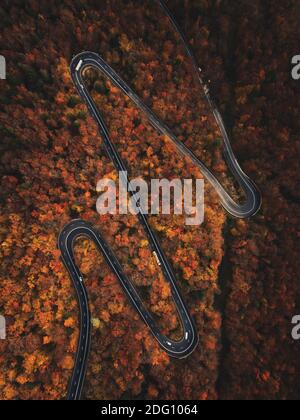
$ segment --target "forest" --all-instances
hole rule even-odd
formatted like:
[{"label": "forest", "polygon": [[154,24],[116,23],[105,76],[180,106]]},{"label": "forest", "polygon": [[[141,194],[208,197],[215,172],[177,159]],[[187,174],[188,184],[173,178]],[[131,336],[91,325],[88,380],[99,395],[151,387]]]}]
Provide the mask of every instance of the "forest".
[{"label": "forest", "polygon": [[[213,188],[205,183],[205,222],[200,226],[186,226],[184,215],[152,216],[150,220],[174,269],[179,286],[197,326],[201,343],[191,357],[181,361],[170,359],[160,348],[127,300],[117,281],[92,243],[82,238],[76,244],[76,257],[88,287],[92,317],[92,345],[84,391],[84,399],[220,400],[241,399],[300,399],[300,372],[299,343],[291,338],[293,316],[300,314],[300,290],[298,285],[300,193],[299,154],[300,150],[298,101],[300,84],[291,77],[291,59],[298,51],[300,6],[296,0],[168,0],[168,5],[179,21],[206,75],[232,138],[232,146],[244,170],[259,185],[263,198],[262,210],[252,220],[234,220],[225,213]],[[70,278],[61,261],[57,245],[58,232],[72,219],[80,218],[94,224],[114,250],[127,274],[133,281],[164,333],[172,337],[180,337],[181,329],[169,290],[152,254],[146,237],[135,215],[99,215],[96,210],[97,182],[105,177],[117,181],[118,175],[106,153],[96,126],[72,83],[69,68],[72,57],[83,51],[93,51],[101,55],[194,153],[208,166],[236,199],[242,199],[223,157],[221,135],[194,75],[191,63],[176,32],[155,0],[1,0],[0,54],[7,60],[6,79],[0,81],[0,311],[7,321],[7,340],[0,340],[0,400],[19,399],[56,400],[65,398],[73,367],[79,331],[78,304]],[[181,179],[203,179],[202,175],[192,162],[180,156],[167,137],[158,134],[132,102],[101,75],[88,73],[87,83],[104,117],[115,145],[129,169],[130,177]]]}]

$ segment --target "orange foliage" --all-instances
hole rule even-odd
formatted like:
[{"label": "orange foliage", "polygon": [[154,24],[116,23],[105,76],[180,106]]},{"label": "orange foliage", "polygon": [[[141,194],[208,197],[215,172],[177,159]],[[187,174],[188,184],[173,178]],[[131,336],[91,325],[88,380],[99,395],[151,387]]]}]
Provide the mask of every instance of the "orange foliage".
[{"label": "orange foliage", "polygon": [[[144,5],[116,0],[96,6],[93,0],[72,1],[32,0],[23,9],[10,1],[0,7],[2,29],[0,38],[9,64],[9,79],[0,83],[0,175],[1,189],[0,212],[0,313],[6,316],[8,339],[0,342],[0,399],[60,399],[65,397],[73,366],[78,335],[78,307],[73,287],[56,248],[57,237],[62,227],[73,218],[80,217],[95,224],[113,247],[124,269],[158,319],[164,334],[180,339],[181,329],[170,292],[135,216],[98,216],[95,210],[97,180],[104,178],[117,179],[117,174],[102,150],[97,128],[76,93],[68,69],[72,57],[80,50],[100,51],[106,59],[170,127],[216,174],[235,198],[239,195],[226,171],[219,140],[221,135],[207,106],[195,85],[186,55],[173,30],[154,1],[146,0]],[[126,299],[122,290],[102,258],[88,241],[81,240],[76,254],[89,289],[93,322],[92,348],[84,395],[87,399],[149,398],[155,399],[276,398],[295,398],[299,387],[299,367],[298,347],[289,342],[288,320],[300,300],[298,282],[299,249],[292,238],[299,238],[299,163],[295,156],[300,151],[298,100],[287,81],[287,75],[275,58],[271,60],[273,44],[285,63],[287,46],[295,53],[297,38],[291,34],[300,23],[291,7],[268,1],[270,24],[265,25],[265,2],[254,0],[243,2],[173,1],[169,4],[186,17],[186,27],[201,64],[211,70],[221,103],[229,104],[227,114],[232,112],[234,147],[248,172],[262,188],[266,204],[262,214],[253,221],[227,221],[214,191],[206,184],[204,226],[194,228],[185,226],[183,216],[153,217],[151,222],[174,269],[187,304],[196,322],[200,337],[200,346],[191,357],[176,363],[163,352]],[[167,137],[158,135],[129,100],[102,77],[87,76],[87,83],[104,116],[116,146],[130,170],[131,177],[156,178],[203,178],[197,169],[175,151]],[[223,255],[224,231],[229,252],[225,261],[226,269],[219,271]],[[235,65],[235,82],[231,83],[232,57],[241,57]],[[229,345],[222,349],[222,336]],[[230,75],[230,82],[224,71],[224,64]]]}]

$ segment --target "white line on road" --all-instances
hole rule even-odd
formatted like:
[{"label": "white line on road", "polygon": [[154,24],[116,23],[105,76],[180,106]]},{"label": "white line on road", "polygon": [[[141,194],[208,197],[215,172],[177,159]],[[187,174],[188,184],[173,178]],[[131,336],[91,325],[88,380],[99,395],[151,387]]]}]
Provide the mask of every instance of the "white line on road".
[{"label": "white line on road", "polygon": [[76,71],[79,71],[83,63],[83,60],[80,60],[76,68]]}]

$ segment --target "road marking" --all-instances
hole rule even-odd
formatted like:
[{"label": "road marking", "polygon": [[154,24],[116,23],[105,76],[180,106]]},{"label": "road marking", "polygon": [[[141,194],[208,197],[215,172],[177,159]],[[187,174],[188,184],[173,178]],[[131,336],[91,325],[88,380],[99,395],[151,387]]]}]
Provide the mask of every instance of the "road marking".
[{"label": "road marking", "polygon": [[155,250],[153,253],[153,254],[155,257],[158,265],[161,266],[161,263],[159,258]]},{"label": "road marking", "polygon": [[83,60],[80,60],[78,64],[77,63],[76,71],[79,71],[83,63]]}]

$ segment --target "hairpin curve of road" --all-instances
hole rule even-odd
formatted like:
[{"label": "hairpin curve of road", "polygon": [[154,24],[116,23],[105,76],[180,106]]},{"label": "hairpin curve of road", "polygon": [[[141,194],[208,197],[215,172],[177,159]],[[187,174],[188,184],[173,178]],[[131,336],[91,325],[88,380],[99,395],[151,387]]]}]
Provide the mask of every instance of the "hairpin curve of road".
[{"label": "hairpin curve of road", "polygon": [[[195,349],[198,344],[199,339],[194,322],[189,313],[176,283],[176,278],[171,268],[155,234],[151,228],[146,215],[142,208],[136,203],[139,208],[138,218],[146,233],[153,253],[170,287],[183,329],[183,338],[179,341],[173,341],[161,334],[152,316],[142,302],[134,286],[123,272],[119,262],[99,232],[90,225],[82,220],[74,220],[63,229],[58,238],[58,246],[61,252],[61,258],[71,277],[77,294],[80,308],[80,332],[75,364],[68,392],[68,400],[80,400],[86,372],[91,338],[91,317],[89,309],[88,296],[84,283],[83,277],[75,261],[74,252],[74,242],[80,237],[85,237],[93,241],[118,279],[124,291],[132,305],[140,315],[162,348],[172,357],[180,359],[188,357]],[[181,37],[187,52],[192,61],[202,87],[222,133],[224,144],[224,155],[234,176],[245,193],[246,199],[242,205],[237,204],[229,195],[211,172],[172,132],[118,75],[98,54],[91,52],[84,52],[78,55],[73,59],[70,67],[72,78],[80,96],[86,104],[90,113],[96,122],[108,153],[117,171],[121,174],[122,182],[128,187],[130,183],[124,174],[127,173],[126,167],[110,138],[109,132],[104,121],[84,83],[83,76],[84,69],[92,67],[99,70],[117,87],[124,93],[144,112],[152,126],[162,134],[168,136],[183,155],[189,157],[215,189],[225,210],[234,217],[245,218],[252,216],[257,213],[261,205],[261,195],[254,183],[244,174],[235,157],[221,116],[202,77],[202,72],[181,30],[164,2],[159,0],[159,2]]]},{"label": "hairpin curve of road", "polygon": [[146,219],[143,224],[153,250],[165,277],[170,286],[172,294],[181,322],[183,329],[183,337],[181,341],[174,341],[169,339],[160,333],[156,324],[150,312],[145,308],[139,295],[134,286],[125,275],[119,262],[114,254],[100,234],[89,224],[81,220],[74,220],[64,228],[59,237],[58,242],[62,259],[71,276],[77,295],[80,307],[80,334],[75,366],[69,388],[68,399],[73,400],[79,399],[80,397],[85,375],[90,345],[90,316],[87,292],[83,281],[83,277],[75,261],[74,252],[74,243],[78,237],[85,237],[93,241],[96,245],[98,249],[104,256],[107,263],[118,279],[124,291],[132,305],[137,311],[163,349],[172,357],[180,359],[185,358],[191,354],[195,349],[198,343],[198,337],[194,323],[186,307],[180,292],[176,284],[176,280],[172,270],[167,261]]}]

